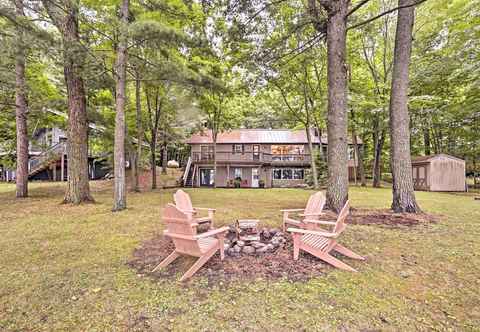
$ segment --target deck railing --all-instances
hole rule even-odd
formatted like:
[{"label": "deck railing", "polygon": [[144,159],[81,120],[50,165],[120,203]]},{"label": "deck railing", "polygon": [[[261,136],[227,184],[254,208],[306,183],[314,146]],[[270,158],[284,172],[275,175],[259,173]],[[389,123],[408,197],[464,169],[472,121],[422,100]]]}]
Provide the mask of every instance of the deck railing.
[{"label": "deck railing", "polygon": [[[276,163],[310,163],[310,154],[286,154],[280,155],[268,153],[260,152],[255,153],[253,152],[236,153],[228,152],[216,152],[216,158],[217,162],[245,162],[249,161],[253,162]],[[214,154],[211,152],[192,152],[192,160],[195,162],[213,162],[214,158]]]},{"label": "deck railing", "polygon": [[66,145],[64,142],[59,142],[48,149],[41,154],[37,156],[30,159],[28,164],[29,170],[29,174],[35,173],[40,170],[52,161],[58,158],[65,153]]}]

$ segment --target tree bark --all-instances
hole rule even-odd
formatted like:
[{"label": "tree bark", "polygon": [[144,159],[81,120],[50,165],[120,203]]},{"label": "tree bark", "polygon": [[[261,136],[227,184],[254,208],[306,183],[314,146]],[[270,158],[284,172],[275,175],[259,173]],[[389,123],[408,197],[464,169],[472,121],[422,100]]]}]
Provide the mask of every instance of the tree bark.
[{"label": "tree bark", "polygon": [[218,134],[217,130],[212,130],[213,145],[214,171],[214,182],[213,187],[216,188],[217,188],[217,160],[216,156],[217,144],[217,134]]},{"label": "tree bark", "polygon": [[168,155],[168,150],[166,142],[164,142],[162,149],[163,152],[162,157],[162,174],[167,174]]},{"label": "tree bark", "polygon": [[341,210],[348,198],[347,140],[347,81],[346,58],[346,16],[348,9],[349,0],[327,1],[320,1],[328,14],[327,29],[328,84],[328,122],[327,126],[328,134],[328,170],[327,205],[337,212]]},{"label": "tree bark", "polygon": [[152,137],[152,142],[154,142],[150,144],[151,156],[151,171],[152,181],[151,188],[152,190],[157,189],[157,185],[156,166],[156,134],[154,139],[154,137]]},{"label": "tree bark", "polygon": [[318,178],[318,171],[316,166],[314,148],[312,143],[311,132],[311,117],[308,105],[309,104],[308,100],[307,91],[307,71],[305,66],[304,68],[305,72],[304,93],[305,114],[306,116],[305,127],[307,139],[310,156],[310,161],[313,179],[314,189],[319,189]]},{"label": "tree bark", "polygon": [[429,128],[425,127],[426,128],[423,128],[424,146],[424,154],[428,156],[429,155],[431,154],[431,148],[430,137],[430,133]]},{"label": "tree bark", "polygon": [[[29,156],[28,151],[27,109],[26,85],[25,78],[25,62],[24,39],[24,34],[23,29],[20,24],[17,25],[16,62],[15,66],[16,80],[16,159],[16,198],[24,198],[28,196],[28,160]],[[17,18],[24,18],[24,7],[23,0],[15,0],[16,10],[16,14]]]},{"label": "tree bark", "polygon": [[315,156],[314,149],[311,137],[311,129],[309,125],[309,121],[307,121],[308,125],[307,123],[306,129],[305,127],[307,137],[309,153],[310,153],[310,161],[312,172],[313,179],[314,189],[318,189],[319,188],[318,177],[318,172],[315,160]]},{"label": "tree bark", "polygon": [[61,32],[63,44],[64,62],[64,75],[66,84],[68,99],[68,121],[67,138],[68,174],[67,187],[64,199],[64,203],[79,204],[83,202],[92,202],[93,199],[90,193],[89,183],[88,160],[88,127],[86,107],[86,97],[82,75],[84,56],[84,49],[80,42],[78,23],[78,14],[79,12],[78,3],[74,2],[64,2],[65,8],[60,7],[59,3],[53,3],[52,1],[44,0],[43,3],[48,13],[54,24]]},{"label": "tree bark", "polygon": [[372,173],[373,173],[373,187],[377,188],[381,188],[382,170],[381,163],[382,153],[386,135],[386,131],[384,128],[380,133],[380,129],[378,127],[374,129],[374,157]]},{"label": "tree bark", "polygon": [[125,132],[126,128],[125,123],[126,79],[127,46],[127,34],[129,6],[129,0],[123,0],[120,15],[120,23],[119,40],[116,59],[115,68],[116,98],[115,134],[114,143],[114,171],[115,175],[114,182],[114,200],[113,211],[120,211],[126,209],[126,189],[125,166]]},{"label": "tree bark", "polygon": [[361,185],[362,187],[366,186],[366,180],[364,167],[363,160],[363,154],[358,144],[357,137],[355,119],[355,114],[353,109],[351,110],[352,120],[352,142],[354,146],[355,155],[358,162],[358,167],[357,165],[356,171],[358,171],[358,176],[360,177]]},{"label": "tree bark", "polygon": [[[414,6],[399,9],[398,14],[395,43],[393,73],[389,113],[390,113],[391,161],[393,183],[393,189],[392,210],[395,212],[407,212],[416,213],[421,211],[416,201],[413,184],[410,147],[410,139],[408,105],[409,68],[412,44],[412,32],[414,20]],[[398,0],[399,7],[412,4],[413,0]]]},{"label": "tree bark", "polygon": [[136,111],[136,118],[137,140],[137,145],[135,161],[134,184],[134,191],[140,192],[139,176],[142,152],[143,134],[142,114],[141,103],[141,87],[140,74],[136,69],[135,74],[135,89]]}]

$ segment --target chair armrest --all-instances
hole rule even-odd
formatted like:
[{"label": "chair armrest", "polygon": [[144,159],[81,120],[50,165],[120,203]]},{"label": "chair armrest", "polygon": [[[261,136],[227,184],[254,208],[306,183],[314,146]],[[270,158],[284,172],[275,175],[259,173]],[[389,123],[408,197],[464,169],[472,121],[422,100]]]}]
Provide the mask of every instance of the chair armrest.
[{"label": "chair armrest", "polygon": [[199,234],[193,237],[196,239],[204,238],[206,237],[210,237],[214,235],[227,232],[230,229],[227,227],[222,227],[220,228],[208,231],[204,233]]},{"label": "chair armrest", "polygon": [[326,225],[336,225],[336,222],[323,221],[319,220],[305,219],[304,218],[303,222],[319,224]]},{"label": "chair armrest", "polygon": [[193,214],[198,213],[194,210],[185,210],[178,208],[179,210],[185,213],[191,213]]},{"label": "chair armrest", "polygon": [[279,211],[283,212],[296,212],[303,211],[306,209],[284,209]]},{"label": "chair armrest", "polygon": [[163,231],[164,235],[173,238],[177,238],[187,240],[195,240],[197,239],[193,236],[191,236],[180,234],[176,234],[168,232],[168,230]]},{"label": "chair armrest", "polygon": [[318,213],[303,213],[298,215],[301,216],[306,217],[311,216],[318,216],[326,214],[324,212],[320,212]]},{"label": "chair armrest", "polygon": [[195,207],[194,207],[194,210],[199,210],[214,211],[215,213],[216,209],[209,208]]},{"label": "chair armrest", "polygon": [[329,238],[337,238],[339,234],[338,233],[334,233],[315,231],[308,230],[293,228],[288,228],[287,231],[292,233],[296,233],[307,234],[317,235]]}]

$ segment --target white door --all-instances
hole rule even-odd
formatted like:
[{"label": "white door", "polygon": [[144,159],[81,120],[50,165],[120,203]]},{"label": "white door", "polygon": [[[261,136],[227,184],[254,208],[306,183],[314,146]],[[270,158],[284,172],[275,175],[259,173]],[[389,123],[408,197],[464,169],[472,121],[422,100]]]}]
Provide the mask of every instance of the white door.
[{"label": "white door", "polygon": [[258,188],[259,186],[259,169],[257,168],[252,168],[252,185],[250,185],[254,188]]}]

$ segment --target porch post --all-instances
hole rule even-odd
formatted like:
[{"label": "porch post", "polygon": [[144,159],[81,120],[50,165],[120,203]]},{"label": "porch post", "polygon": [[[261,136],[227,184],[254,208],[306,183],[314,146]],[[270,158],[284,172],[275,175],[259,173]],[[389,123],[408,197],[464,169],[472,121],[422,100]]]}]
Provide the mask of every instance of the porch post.
[{"label": "porch post", "polygon": [[63,172],[65,172],[64,165],[64,153],[62,153],[61,158],[61,181],[64,181],[64,177],[65,173]]},{"label": "porch post", "polygon": [[227,175],[226,179],[227,183],[227,187],[229,186],[230,176],[230,166],[231,165],[227,164]]}]

